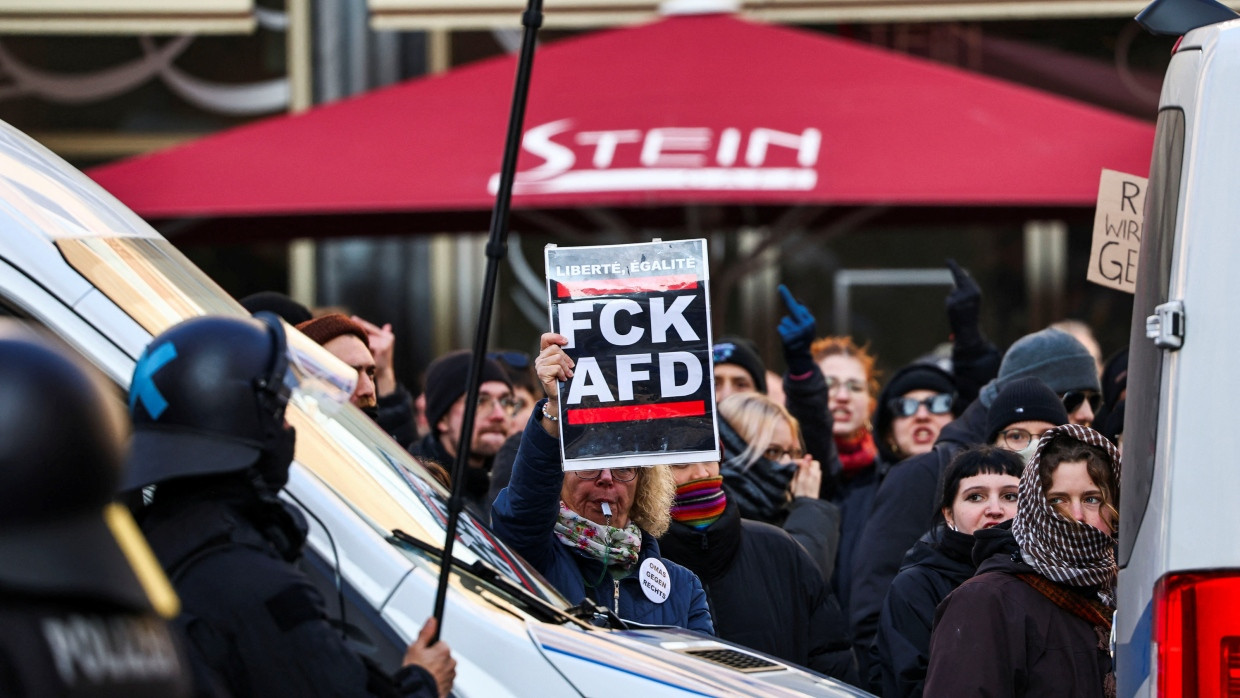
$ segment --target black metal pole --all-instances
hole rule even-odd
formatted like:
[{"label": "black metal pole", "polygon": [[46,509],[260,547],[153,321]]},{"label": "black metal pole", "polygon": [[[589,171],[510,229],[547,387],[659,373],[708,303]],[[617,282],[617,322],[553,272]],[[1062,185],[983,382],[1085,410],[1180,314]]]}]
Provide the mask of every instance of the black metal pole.
[{"label": "black metal pole", "polygon": [[487,262],[484,285],[465,397],[464,411],[456,458],[452,470],[452,484],[441,568],[433,615],[439,624],[433,642],[437,642],[443,626],[443,615],[453,560],[453,550],[459,518],[463,505],[464,470],[468,466],[469,448],[476,415],[481,373],[486,350],[500,264],[505,256],[511,196],[521,138],[537,34],[542,22],[542,0],[529,0],[522,18],[524,30],[517,68],[516,77],[498,189],[491,222],[489,238],[486,250]]}]

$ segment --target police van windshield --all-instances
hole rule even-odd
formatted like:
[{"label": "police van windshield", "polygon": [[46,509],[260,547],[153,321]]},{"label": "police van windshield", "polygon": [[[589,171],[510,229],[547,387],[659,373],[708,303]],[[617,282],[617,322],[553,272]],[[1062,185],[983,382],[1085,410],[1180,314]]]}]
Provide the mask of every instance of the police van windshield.
[{"label": "police van windshield", "polygon": [[[396,529],[438,548],[442,548],[446,527],[448,494],[420,464],[359,410],[324,398],[322,390],[295,390],[286,416],[297,431],[296,460],[388,538]],[[243,308],[165,239],[155,236],[125,236],[61,236],[54,241],[66,261],[153,336],[185,318],[206,314],[247,315]],[[487,564],[524,589],[561,609],[569,605],[529,566],[466,513],[460,522],[454,556],[462,565]],[[336,373],[342,384],[356,380],[352,369],[300,333],[288,327],[289,343],[302,368],[325,378]]]}]

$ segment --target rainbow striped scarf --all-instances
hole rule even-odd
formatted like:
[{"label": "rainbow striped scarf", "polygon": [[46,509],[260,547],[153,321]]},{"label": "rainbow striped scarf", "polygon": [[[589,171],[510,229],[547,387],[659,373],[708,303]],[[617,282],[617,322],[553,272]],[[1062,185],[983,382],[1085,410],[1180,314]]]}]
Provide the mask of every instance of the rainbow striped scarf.
[{"label": "rainbow striped scarf", "polygon": [[726,507],[726,496],[722,488],[723,477],[715,477],[687,482],[677,487],[671,513],[672,518],[676,521],[697,529],[706,528],[721,517]]}]

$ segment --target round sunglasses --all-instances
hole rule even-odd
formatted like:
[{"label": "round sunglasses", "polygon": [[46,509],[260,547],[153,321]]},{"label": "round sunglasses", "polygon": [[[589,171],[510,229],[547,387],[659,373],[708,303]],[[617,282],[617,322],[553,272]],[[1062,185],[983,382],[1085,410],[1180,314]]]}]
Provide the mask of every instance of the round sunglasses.
[{"label": "round sunglasses", "polygon": [[949,413],[954,402],[954,395],[949,393],[939,393],[920,400],[907,397],[897,397],[888,402],[888,406],[895,417],[911,417],[916,414],[920,406],[924,405],[931,414],[939,415]]}]

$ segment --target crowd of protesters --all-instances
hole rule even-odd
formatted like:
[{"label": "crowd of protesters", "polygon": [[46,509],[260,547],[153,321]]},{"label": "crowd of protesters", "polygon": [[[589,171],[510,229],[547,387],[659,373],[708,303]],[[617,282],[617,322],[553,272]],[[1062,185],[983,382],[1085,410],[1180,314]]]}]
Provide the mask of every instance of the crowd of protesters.
[{"label": "crowd of protesters", "polygon": [[[574,375],[565,337],[546,332],[536,354],[497,349],[484,357],[472,433],[462,434],[471,352],[453,351],[430,363],[416,397],[396,378],[393,328],[335,312],[318,316],[278,294],[259,294],[243,301],[258,320],[203,318],[185,322],[154,339],[136,366],[135,387],[170,359],[159,347],[177,346],[175,401],[157,407],[130,399],[135,434],[128,475],[118,485],[183,601],[179,641],[168,635],[166,665],[190,664],[198,694],[272,695],[290,690],[285,674],[299,678],[305,695],[366,693],[448,695],[456,668],[446,644],[432,643],[433,621],[409,647],[400,673],[388,677],[334,638],[317,592],[291,564],[304,544],[305,523],[276,496],[286,481],[295,436],[282,417],[289,394],[279,386],[285,332],[275,313],[358,372],[351,401],[447,486],[458,455],[469,452],[461,477],[466,509],[517,551],[572,603],[591,601],[606,621],[680,626],[760,650],[883,696],[1114,696],[1115,685],[1108,645],[1117,569],[1115,561],[1126,351],[1103,364],[1097,344],[1079,322],[1031,332],[1000,353],[980,327],[981,292],[966,271],[949,262],[956,283],[945,304],[952,333],[950,354],[929,354],[883,377],[869,348],[847,336],[820,336],[813,312],[781,285],[786,315],[770,329],[779,336],[786,373],[772,374],[749,339],[723,336],[712,346],[721,456],[719,461],[564,471],[559,446],[559,385]],[[130,623],[152,614],[150,602],[118,592],[120,582],[103,590],[119,599]],[[655,564],[670,582],[663,598],[642,591],[638,570]],[[191,679],[168,674],[151,684],[167,687]],[[95,449],[116,450],[115,438],[99,436]]]}]

